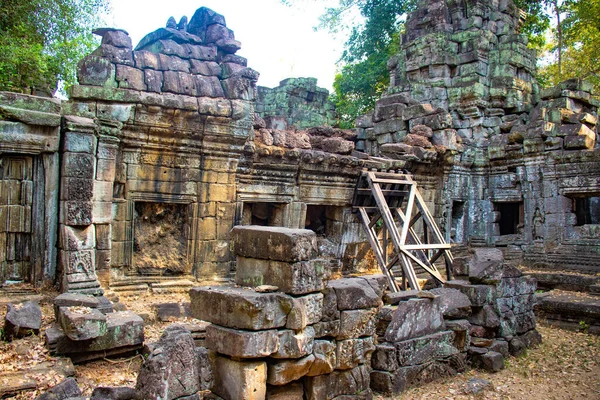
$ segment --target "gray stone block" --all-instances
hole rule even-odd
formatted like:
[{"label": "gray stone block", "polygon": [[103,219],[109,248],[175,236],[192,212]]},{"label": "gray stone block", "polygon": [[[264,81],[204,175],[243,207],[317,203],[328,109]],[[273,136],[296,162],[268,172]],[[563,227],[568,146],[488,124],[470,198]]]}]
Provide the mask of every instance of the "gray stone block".
[{"label": "gray stone block", "polygon": [[309,230],[273,227],[251,226],[235,226],[231,232],[231,237],[235,254],[242,257],[262,259],[288,262],[305,261],[309,260],[317,254],[317,247],[316,236],[314,232]]},{"label": "gray stone block", "polygon": [[385,333],[385,339],[389,342],[398,342],[434,333],[443,330],[445,326],[442,312],[439,304],[436,300],[422,299],[413,299],[399,304]]},{"label": "gray stone block", "polygon": [[279,349],[279,336],[277,330],[252,331],[235,330],[212,324],[206,327],[206,347],[219,353],[240,358],[257,358],[266,357],[278,351]]},{"label": "gray stone block", "polygon": [[286,295],[278,293],[258,293],[252,290],[227,287],[199,287],[190,289],[191,315],[195,318],[226,327],[236,329],[263,330],[284,327],[287,321],[287,316],[292,308],[292,298]]},{"label": "gray stone block", "polygon": [[58,321],[63,331],[69,339],[76,341],[80,341],[98,338],[106,334],[107,328],[106,316],[97,309],[87,307],[76,306],[72,307],[59,307],[58,317]]}]

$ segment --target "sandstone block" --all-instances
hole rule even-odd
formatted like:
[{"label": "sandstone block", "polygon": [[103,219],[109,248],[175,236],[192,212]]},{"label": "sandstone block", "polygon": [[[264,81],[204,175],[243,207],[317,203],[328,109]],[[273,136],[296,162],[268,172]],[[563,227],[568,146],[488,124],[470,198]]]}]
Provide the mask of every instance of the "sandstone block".
[{"label": "sandstone block", "polygon": [[78,385],[75,379],[71,377],[64,380],[36,398],[36,400],[56,400],[61,399],[79,398],[82,394],[81,390]]},{"label": "sandstone block", "polygon": [[423,364],[446,358],[459,353],[459,350],[453,345],[455,333],[451,331],[445,331],[402,342],[395,343],[397,358],[400,367]]},{"label": "sandstone block", "polygon": [[206,347],[219,353],[240,358],[255,358],[266,357],[278,351],[279,347],[279,336],[277,330],[253,331],[244,331],[231,329],[212,324],[206,328]]},{"label": "sandstone block", "polygon": [[190,290],[191,312],[193,317],[199,319],[230,328],[238,329],[261,330],[283,327],[287,321],[287,316],[293,306],[290,296],[278,293],[258,293],[252,290],[226,287],[198,287]]},{"label": "sandstone block", "polygon": [[312,327],[307,327],[302,331],[284,330],[278,331],[279,345],[278,350],[270,357],[277,358],[288,358],[295,359],[303,357],[313,352],[313,348],[315,331]]},{"label": "sandstone block", "polygon": [[457,289],[443,288],[438,288],[430,290],[430,292],[439,297],[438,300],[445,319],[460,319],[468,317],[471,312],[471,303],[468,297]]},{"label": "sandstone block", "polygon": [[364,309],[377,307],[380,305],[383,292],[383,287],[378,279],[366,279],[361,277],[359,278],[346,278],[328,282],[328,288],[334,291],[337,304],[337,309],[341,311],[348,310]]},{"label": "sandstone block", "polygon": [[227,357],[216,356],[214,365],[215,385],[213,392],[219,396],[226,400],[258,400],[265,399],[266,395],[267,369],[267,364],[263,361],[237,361],[226,358]]},{"label": "sandstone block", "polygon": [[291,360],[269,361],[267,371],[267,383],[271,385],[285,385],[293,381],[300,379],[308,373],[315,359],[315,357],[311,354],[303,358],[296,360]]},{"label": "sandstone block", "polygon": [[322,290],[324,286],[324,276],[326,268],[326,260],[318,260],[291,262],[284,262],[254,258],[247,258],[238,256],[236,266],[236,283],[240,285],[247,286],[273,285],[279,287],[282,292],[297,295],[309,293]]},{"label": "sandstone block", "polygon": [[372,336],[375,334],[376,326],[376,318],[378,311],[377,307],[372,309],[346,310],[341,312],[340,319],[340,334],[335,338],[339,340],[353,338],[358,338],[366,336]]},{"label": "sandstone block", "polygon": [[316,293],[292,299],[292,309],[288,315],[286,327],[290,329],[299,330],[303,329],[308,325],[312,325],[317,323],[321,320],[323,305],[323,293]]},{"label": "sandstone block", "polygon": [[358,339],[349,339],[336,342],[336,369],[343,370],[351,369],[361,364],[365,364],[370,365],[371,355],[376,349],[373,336],[368,338]]},{"label": "sandstone block", "polygon": [[357,396],[357,393],[366,392],[370,392],[369,388],[370,384],[369,367],[362,365],[353,369],[345,371],[336,371],[327,375],[321,375],[313,377],[309,377],[305,379],[305,394],[307,400],[312,400],[333,399],[339,396],[350,395]]},{"label": "sandstone block", "polygon": [[458,289],[468,297],[473,307],[481,307],[486,304],[493,304],[497,295],[495,287],[490,285],[472,285],[465,281],[454,280],[456,281],[447,281],[445,287],[450,288]]},{"label": "sandstone block", "polygon": [[385,336],[386,341],[391,342],[397,342],[419,337],[437,332],[444,328],[444,321],[439,302],[426,299],[412,299],[405,302],[401,302],[398,306],[386,331]]},{"label": "sandstone block", "polygon": [[486,306],[476,309],[473,313],[468,319],[470,323],[488,328],[498,328],[500,325],[500,320],[498,316],[490,305],[486,305]]},{"label": "sandstone block", "polygon": [[313,344],[313,354],[315,358],[307,375],[308,376],[314,376],[328,374],[334,371],[337,364],[337,360],[336,355],[337,347],[334,342],[323,340],[315,340]]},{"label": "sandstone block", "polygon": [[144,91],[147,89],[144,78],[144,74],[142,70],[131,67],[124,65],[117,65],[116,70],[116,76],[115,78],[120,88]]},{"label": "sandstone block", "polygon": [[267,391],[266,400],[304,400],[304,389],[302,383],[295,382],[290,384],[282,386],[268,386]]},{"label": "sandstone block", "polygon": [[398,363],[398,359],[396,353],[396,348],[394,344],[385,342],[377,345],[372,357],[371,366],[376,370],[393,372],[399,367]]},{"label": "sandstone block", "polygon": [[41,322],[42,314],[40,306],[34,302],[29,301],[22,304],[15,304],[9,303],[7,306],[7,312],[5,316],[3,335],[5,339],[10,340],[20,338],[32,334],[38,334],[41,326]]},{"label": "sandstone block", "polygon": [[214,76],[221,77],[221,68],[217,62],[211,61],[202,61],[195,59],[190,60],[191,67],[190,72],[193,74],[208,76]]},{"label": "sandstone block", "polygon": [[87,340],[97,338],[106,334],[107,330],[106,318],[104,314],[95,308],[76,306],[74,307],[59,307],[58,320],[63,331],[69,339],[76,341]]},{"label": "sandstone block", "polygon": [[191,333],[181,326],[171,326],[166,329],[151,353],[142,366],[139,373],[136,385],[136,399],[161,399],[170,400],[192,395],[200,390],[200,373],[195,346]]},{"label": "sandstone block", "polygon": [[275,227],[251,226],[235,226],[231,232],[231,237],[236,255],[249,258],[254,258],[288,262],[305,261],[309,260],[316,255],[317,247],[316,236],[313,231],[301,229],[294,229]]},{"label": "sandstone block", "polygon": [[67,152],[78,153],[85,153],[92,154],[94,151],[95,139],[94,135],[90,134],[73,132],[66,132],[64,135],[63,151]]},{"label": "sandstone block", "polygon": [[84,58],[78,63],[77,72],[77,76],[79,84],[83,85],[104,86],[108,86],[112,83],[115,87],[116,85],[114,81],[115,75],[115,65],[105,58],[90,55]]}]

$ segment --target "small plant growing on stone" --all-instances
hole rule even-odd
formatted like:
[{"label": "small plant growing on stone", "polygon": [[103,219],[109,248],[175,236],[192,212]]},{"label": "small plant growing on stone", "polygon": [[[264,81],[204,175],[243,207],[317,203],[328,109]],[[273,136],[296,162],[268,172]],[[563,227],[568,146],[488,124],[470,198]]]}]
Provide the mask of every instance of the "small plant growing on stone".
[{"label": "small plant growing on stone", "polygon": [[589,324],[588,324],[583,320],[579,322],[579,330],[584,333],[588,333],[589,329]]}]

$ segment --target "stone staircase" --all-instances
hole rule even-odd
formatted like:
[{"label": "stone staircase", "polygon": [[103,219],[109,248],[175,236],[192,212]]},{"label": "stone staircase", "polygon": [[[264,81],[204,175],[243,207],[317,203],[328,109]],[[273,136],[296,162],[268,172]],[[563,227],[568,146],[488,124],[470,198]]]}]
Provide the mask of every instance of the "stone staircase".
[{"label": "stone staircase", "polygon": [[538,281],[538,289],[543,293],[538,293],[535,309],[538,319],[552,325],[567,329],[580,331],[593,334],[600,335],[600,276],[590,274],[561,271],[535,270],[525,272]]}]

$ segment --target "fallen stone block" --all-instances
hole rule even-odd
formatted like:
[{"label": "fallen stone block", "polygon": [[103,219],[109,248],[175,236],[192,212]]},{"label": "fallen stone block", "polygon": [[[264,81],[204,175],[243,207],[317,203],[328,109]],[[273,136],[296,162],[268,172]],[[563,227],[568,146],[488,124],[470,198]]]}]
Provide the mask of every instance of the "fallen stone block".
[{"label": "fallen stone block", "polygon": [[494,286],[488,285],[472,285],[465,281],[455,280],[453,281],[447,281],[444,287],[458,289],[467,296],[471,302],[472,306],[477,307],[481,307],[487,304],[493,304],[497,296],[496,289]]},{"label": "fallen stone block", "polygon": [[369,392],[370,381],[369,368],[363,364],[357,367],[346,371],[335,371],[330,374],[305,378],[305,395],[307,400],[314,400],[333,399],[339,396],[350,395],[356,396],[359,393]]},{"label": "fallen stone block", "polygon": [[206,328],[206,346],[210,349],[222,354],[240,358],[257,358],[266,357],[278,351],[279,349],[279,336],[277,330],[251,331],[235,330],[212,324]]},{"label": "fallen stone block", "polygon": [[494,310],[490,305],[484,305],[486,306],[476,308],[468,319],[471,324],[476,325],[482,326],[486,328],[490,328],[494,329],[500,327],[500,319]]},{"label": "fallen stone block", "polygon": [[473,255],[468,264],[469,270],[469,281],[476,283],[489,283],[499,281],[502,277],[502,272],[504,260],[504,256],[501,249],[493,248],[476,248]]},{"label": "fallen stone block", "polygon": [[253,400],[264,399],[266,395],[267,369],[267,364],[263,361],[237,361],[221,356],[216,356],[214,363],[215,386],[213,392],[225,400]]},{"label": "fallen stone block", "polygon": [[36,400],[62,400],[74,397],[80,397],[82,394],[81,390],[78,385],[74,378],[70,377],[50,389],[36,398]]},{"label": "fallen stone block", "polygon": [[490,347],[489,345],[489,350],[497,352],[501,354],[506,358],[510,355],[509,347],[509,343],[505,340],[494,340]]},{"label": "fallen stone block", "polygon": [[381,299],[383,290],[380,292],[378,287],[373,287],[368,279],[358,278],[345,278],[343,279],[335,280],[328,283],[327,287],[334,290],[337,304],[337,310],[342,311],[346,310],[367,309],[377,307],[381,304]]},{"label": "fallen stone block", "polygon": [[69,339],[76,341],[94,339],[104,335],[107,331],[106,317],[103,313],[96,309],[85,307],[79,307],[59,307],[58,321],[63,331]]},{"label": "fallen stone block", "polygon": [[254,287],[262,285],[268,285],[277,286],[282,292],[290,294],[299,295],[320,291],[324,288],[324,277],[327,265],[327,260],[317,260],[294,262],[285,262],[242,257],[238,256],[236,266],[236,284],[243,286],[249,286]]},{"label": "fallen stone block", "polygon": [[436,288],[429,291],[439,297],[440,307],[445,319],[462,319],[468,317],[471,312],[471,302],[465,294],[456,289],[446,288]]},{"label": "fallen stone block", "polygon": [[167,322],[181,318],[183,314],[180,303],[161,303],[153,305],[157,319],[162,322]]},{"label": "fallen stone block", "polygon": [[443,330],[445,326],[442,312],[439,304],[436,300],[422,299],[410,299],[412,300],[400,303],[392,315],[392,319],[385,333],[385,340],[388,342],[398,342],[431,334]]},{"label": "fallen stone block", "polygon": [[53,302],[54,306],[55,316],[58,320],[58,312],[60,307],[87,307],[97,309],[104,314],[113,312],[113,306],[110,300],[104,296],[91,296],[75,293],[63,293],[56,297]]},{"label": "fallen stone block", "polygon": [[110,313],[106,315],[107,331],[103,336],[85,341],[74,341],[68,338],[62,330],[55,326],[46,330],[46,344],[52,355],[63,355],[71,358],[75,363],[129,353],[141,349],[144,340],[143,321],[140,317],[130,311]]},{"label": "fallen stone block", "polygon": [[20,371],[0,372],[0,398],[4,398],[18,395],[22,391],[38,389],[39,388],[45,388],[55,383],[57,378],[65,379],[75,375],[75,370],[72,361],[68,358],[59,358],[54,361],[45,361],[33,366]]},{"label": "fallen stone block", "polygon": [[387,394],[396,394],[404,392],[409,388],[425,384],[446,377],[453,376],[466,369],[466,358],[464,354],[460,353],[443,360],[433,362],[421,365],[417,365],[399,368],[394,372],[372,370],[371,377],[371,387],[373,390]]},{"label": "fallen stone block", "polygon": [[90,400],[129,400],[134,399],[136,392],[134,388],[130,387],[98,387],[93,390]]},{"label": "fallen stone block", "polygon": [[398,359],[396,353],[396,346],[392,343],[385,342],[377,345],[372,357],[372,365],[373,369],[378,370],[392,372],[399,368]]},{"label": "fallen stone block", "polygon": [[138,377],[136,385],[136,399],[159,399],[170,400],[192,395],[200,390],[200,372],[195,345],[190,332],[179,326],[173,326],[167,328],[152,352],[142,365]]},{"label": "fallen stone block", "polygon": [[489,372],[498,372],[504,368],[504,357],[500,353],[493,351],[489,351],[486,353],[475,357],[475,361],[477,366]]},{"label": "fallen stone block", "polygon": [[445,331],[430,335],[402,342],[395,343],[396,353],[398,361],[398,365],[402,367],[429,363],[440,359],[444,359],[459,353],[459,350],[453,345],[455,332],[449,331]]},{"label": "fallen stone block", "polygon": [[42,320],[42,314],[40,306],[34,302],[28,301],[21,304],[7,304],[7,312],[5,316],[3,335],[6,340],[11,340],[34,334],[35,335],[39,334]]},{"label": "fallen stone block", "polygon": [[206,321],[229,328],[253,330],[263,330],[284,327],[287,321],[287,316],[292,308],[292,297],[279,293],[258,293],[252,290],[227,287],[198,287],[190,289],[191,313],[194,318]]},{"label": "fallen stone block", "polygon": [[234,253],[238,256],[245,257],[288,262],[307,261],[313,258],[317,253],[317,245],[316,236],[313,231],[301,229],[293,229],[277,227],[249,226],[235,226],[231,232],[231,239],[233,243]]},{"label": "fallen stone block", "polygon": [[271,385],[285,385],[293,381],[300,379],[308,373],[315,359],[314,355],[311,354],[300,359],[290,360],[269,361],[267,371],[267,383]]}]

